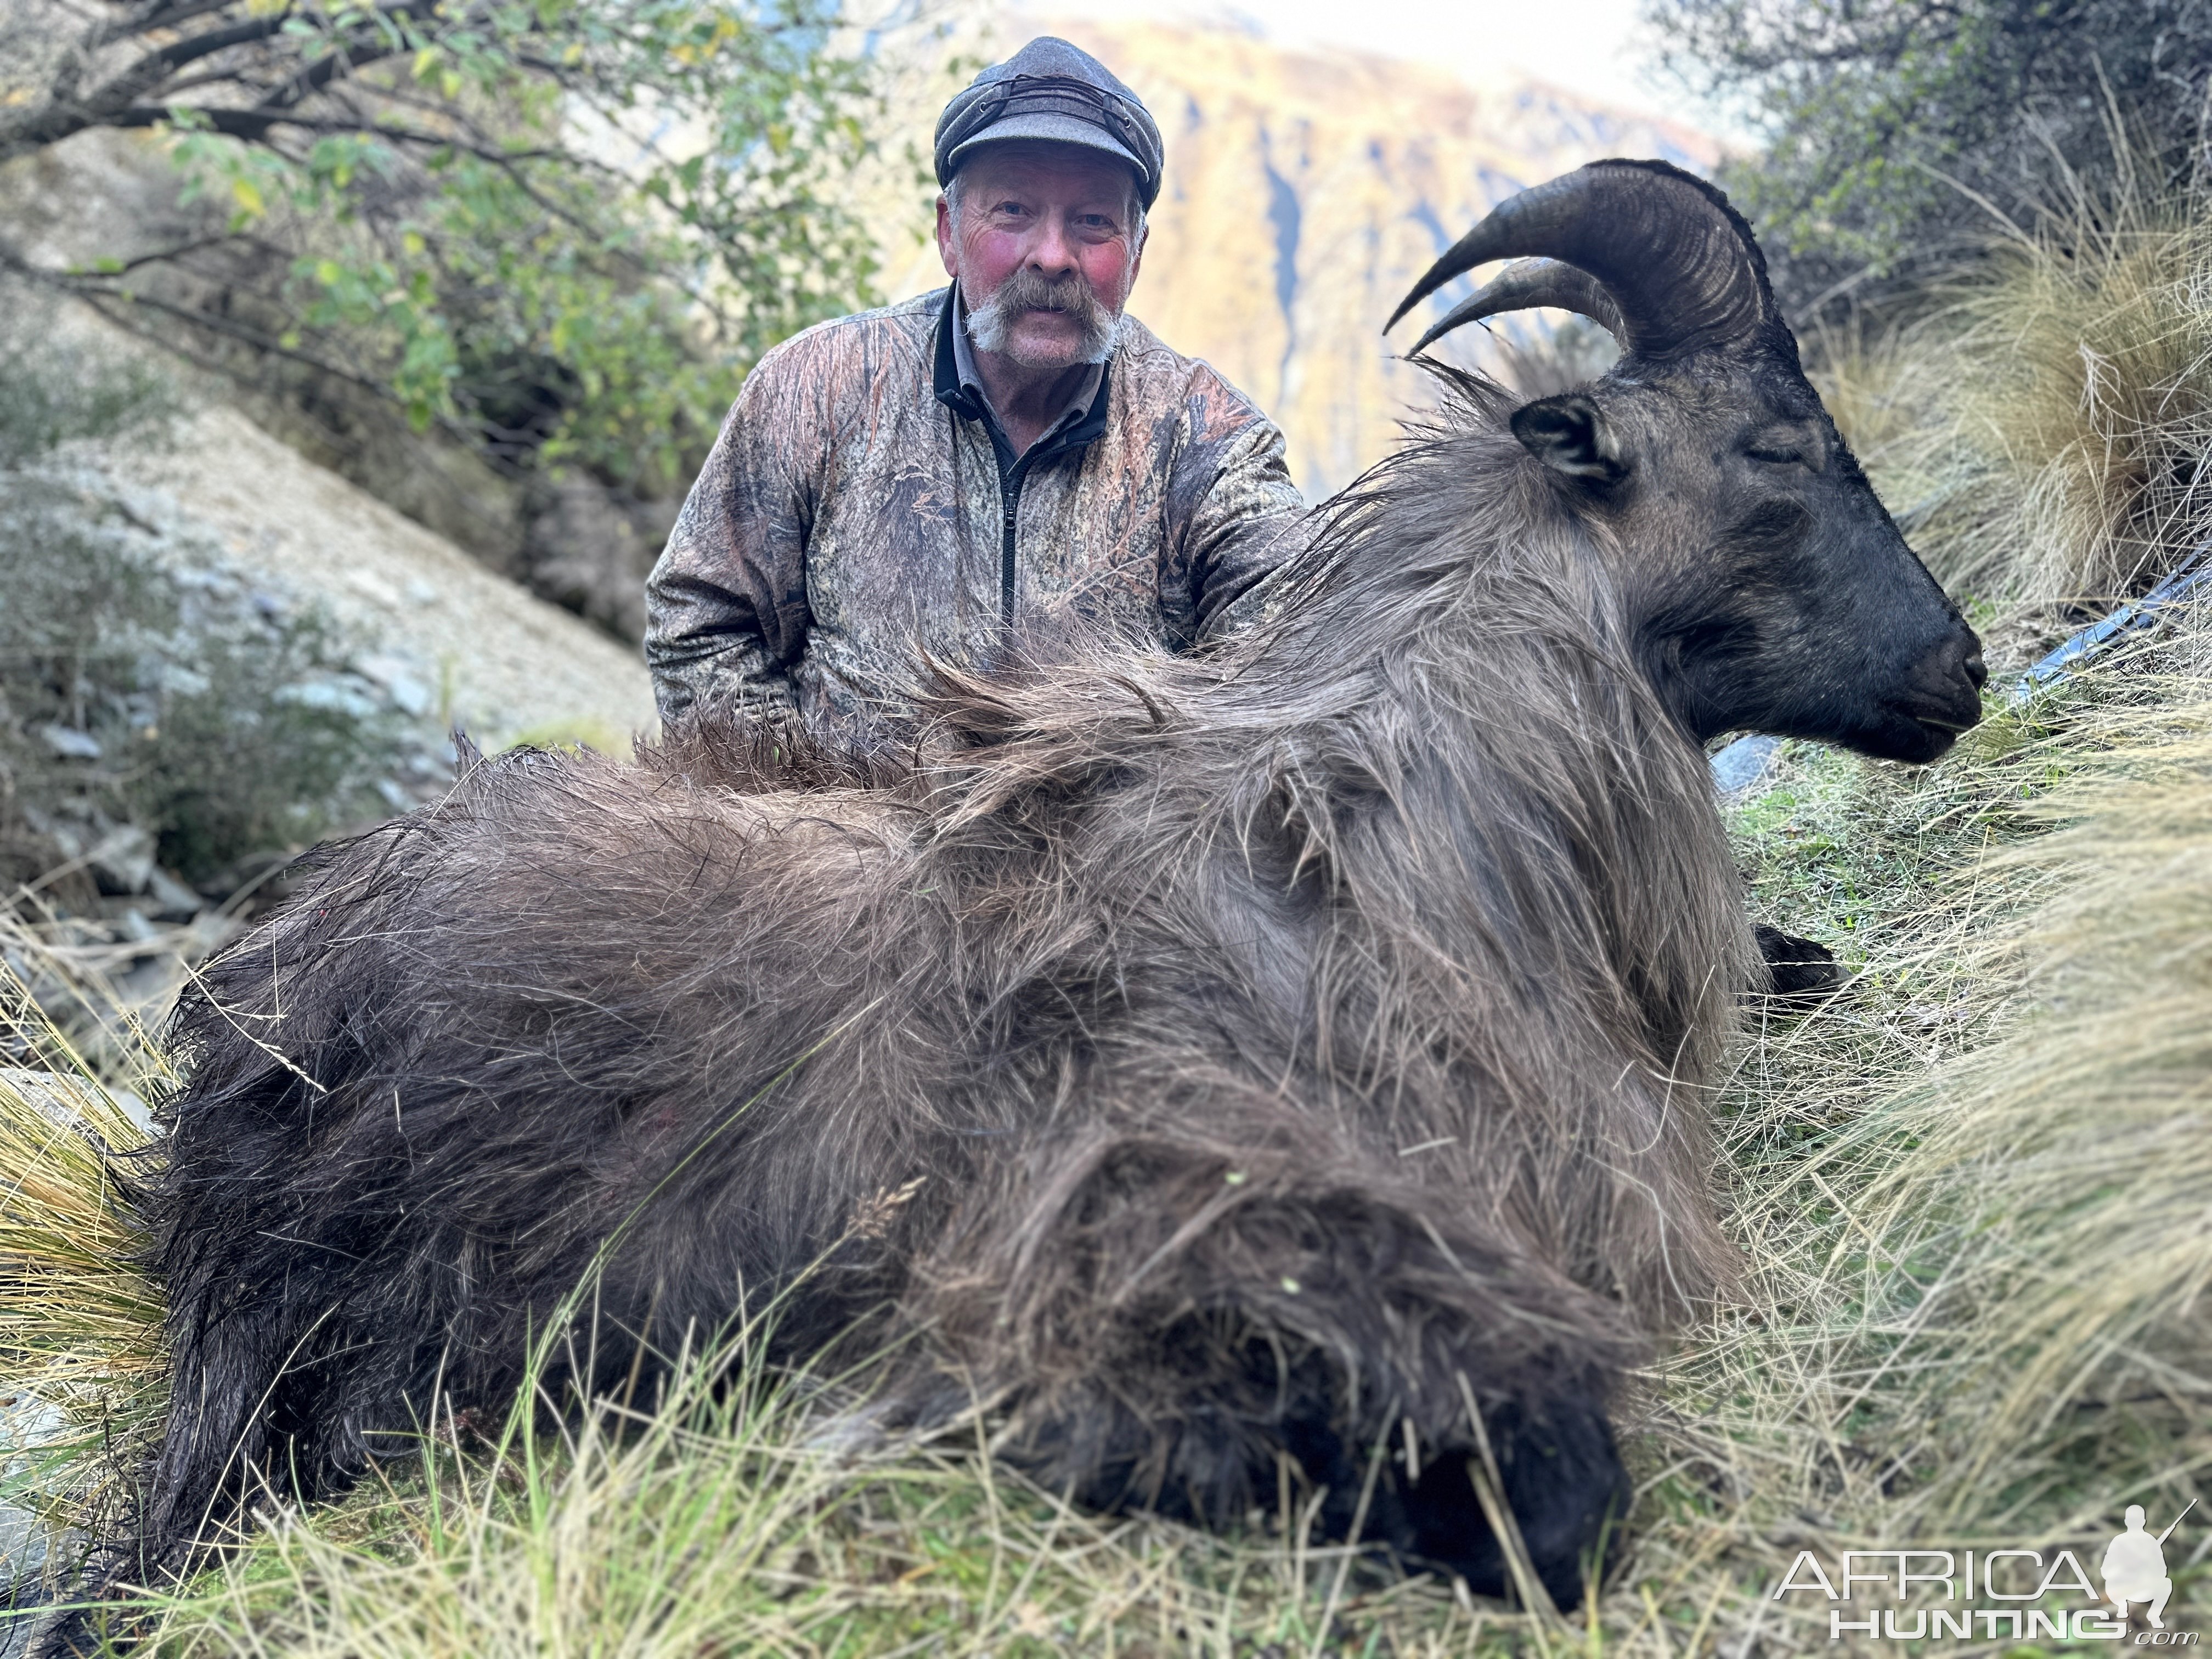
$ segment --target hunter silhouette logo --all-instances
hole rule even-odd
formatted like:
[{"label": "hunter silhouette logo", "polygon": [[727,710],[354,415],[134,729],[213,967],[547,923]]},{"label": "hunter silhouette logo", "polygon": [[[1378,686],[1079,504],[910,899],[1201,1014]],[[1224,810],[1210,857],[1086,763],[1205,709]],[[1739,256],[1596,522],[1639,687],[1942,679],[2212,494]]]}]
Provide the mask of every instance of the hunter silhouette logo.
[{"label": "hunter silhouette logo", "polygon": [[2124,1516],[2125,1530],[2114,1537],[2105,1553],[2100,1571],[2108,1600],[2122,1620],[2127,1619],[2130,1602],[2147,1602],[2148,1620],[2154,1630],[2164,1630],[2163,1613],[2172,1591],[2172,1582],[2166,1571],[2162,1546],[2196,1503],[2193,1498],[2172,1524],[2154,1538],[2145,1531],[2145,1511],[2141,1505],[2130,1505]]}]

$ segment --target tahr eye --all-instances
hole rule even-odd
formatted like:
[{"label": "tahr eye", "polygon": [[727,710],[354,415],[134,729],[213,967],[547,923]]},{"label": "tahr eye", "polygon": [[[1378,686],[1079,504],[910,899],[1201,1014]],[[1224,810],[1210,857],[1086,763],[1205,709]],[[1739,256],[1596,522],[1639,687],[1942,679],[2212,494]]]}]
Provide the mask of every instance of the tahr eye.
[{"label": "tahr eye", "polygon": [[1745,452],[1749,458],[1763,463],[1777,465],[1802,464],[1806,459],[1802,451],[1795,447],[1751,447]]}]

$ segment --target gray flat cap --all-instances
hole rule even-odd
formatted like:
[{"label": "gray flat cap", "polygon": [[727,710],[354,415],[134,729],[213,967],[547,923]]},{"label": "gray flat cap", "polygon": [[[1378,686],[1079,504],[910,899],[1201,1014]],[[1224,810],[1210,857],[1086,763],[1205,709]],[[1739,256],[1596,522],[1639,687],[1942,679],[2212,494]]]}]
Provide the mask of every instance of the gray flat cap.
[{"label": "gray flat cap", "polygon": [[1136,175],[1140,201],[1148,210],[1159,192],[1164,153],[1158,128],[1139,99],[1097,59],[1063,40],[1039,36],[1004,63],[988,67],[948,104],[936,125],[934,168],[941,188],[982,145],[1020,139],[1070,143],[1103,152],[1129,165]]}]

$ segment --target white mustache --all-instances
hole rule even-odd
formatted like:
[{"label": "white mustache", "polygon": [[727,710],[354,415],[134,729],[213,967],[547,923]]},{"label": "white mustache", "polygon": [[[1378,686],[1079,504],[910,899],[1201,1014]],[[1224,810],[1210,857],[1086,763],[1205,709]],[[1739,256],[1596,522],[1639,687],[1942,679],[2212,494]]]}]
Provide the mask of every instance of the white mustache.
[{"label": "white mustache", "polygon": [[1012,356],[1019,362],[1025,355],[1012,345],[1012,329],[1022,316],[1031,312],[1047,312],[1077,318],[1083,333],[1064,361],[1070,362],[1103,362],[1111,352],[1120,332],[1121,318],[1109,310],[1080,276],[1050,281],[1024,269],[1013,274],[985,304],[970,310],[970,337],[977,349]]}]

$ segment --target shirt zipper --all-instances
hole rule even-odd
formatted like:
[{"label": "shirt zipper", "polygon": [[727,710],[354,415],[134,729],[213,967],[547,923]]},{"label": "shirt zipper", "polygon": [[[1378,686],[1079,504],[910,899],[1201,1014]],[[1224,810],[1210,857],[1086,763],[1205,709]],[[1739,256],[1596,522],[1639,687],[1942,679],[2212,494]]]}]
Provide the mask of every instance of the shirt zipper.
[{"label": "shirt zipper", "polygon": [[1030,457],[1026,454],[1001,477],[1002,511],[1001,610],[1002,626],[1010,629],[1013,619],[1015,598],[1017,532],[1018,507]]}]

